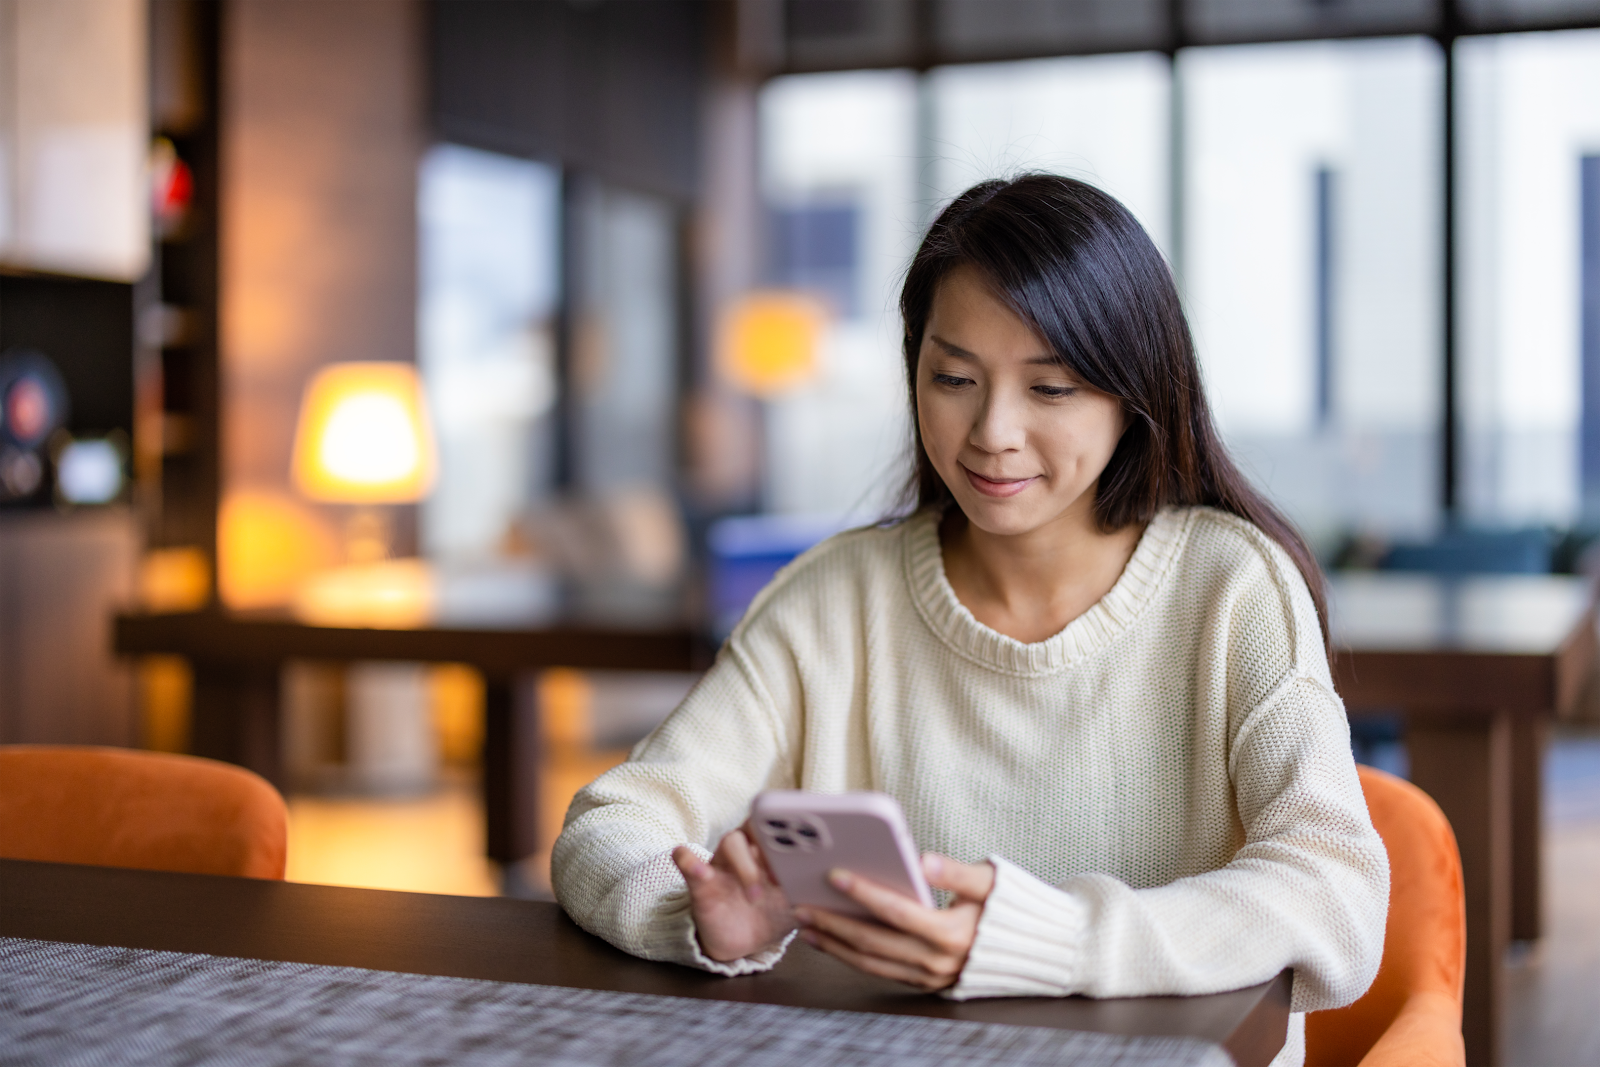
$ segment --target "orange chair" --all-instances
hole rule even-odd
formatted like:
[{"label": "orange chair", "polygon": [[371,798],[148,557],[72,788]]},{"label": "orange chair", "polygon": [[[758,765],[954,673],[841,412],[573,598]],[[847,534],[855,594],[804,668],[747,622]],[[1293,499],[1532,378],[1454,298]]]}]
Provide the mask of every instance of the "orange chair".
[{"label": "orange chair", "polygon": [[1437,804],[1415,785],[1364,765],[1357,768],[1373,822],[1388,850],[1391,868],[1391,892],[1384,951],[1378,975],[1367,993],[1351,1005],[1306,1016],[1306,1067],[1464,1067],[1465,1053],[1461,1029],[1465,952],[1465,911],[1460,858],[1453,832]]},{"label": "orange chair", "polygon": [[6,858],[276,879],[284,877],[287,843],[287,811],[282,797],[264,779],[244,769],[209,759],[107,748],[0,745],[0,857]]}]

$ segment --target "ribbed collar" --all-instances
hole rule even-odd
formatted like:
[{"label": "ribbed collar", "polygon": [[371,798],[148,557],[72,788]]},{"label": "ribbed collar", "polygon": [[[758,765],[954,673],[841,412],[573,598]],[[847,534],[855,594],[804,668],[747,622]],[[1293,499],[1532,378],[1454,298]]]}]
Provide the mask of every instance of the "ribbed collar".
[{"label": "ribbed collar", "polygon": [[946,576],[938,532],[940,515],[931,512],[916,515],[905,523],[902,536],[907,579],[914,602],[929,627],[952,650],[983,667],[1015,675],[1038,676],[1065,670],[1104,649],[1136,620],[1161,585],[1194,520],[1195,509],[1169,508],[1159,513],[1147,527],[1120,578],[1102,599],[1054,636],[1037,643],[1025,644],[985,626],[958,600]]}]

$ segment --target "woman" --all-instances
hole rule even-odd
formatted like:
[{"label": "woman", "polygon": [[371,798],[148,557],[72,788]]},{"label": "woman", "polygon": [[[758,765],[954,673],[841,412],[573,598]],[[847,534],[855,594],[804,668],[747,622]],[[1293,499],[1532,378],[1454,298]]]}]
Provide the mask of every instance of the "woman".
[{"label": "woman", "polygon": [[[904,522],[835,536],[791,564],[759,595],[693,694],[629,759],[576,796],[552,858],[556,895],[578,923],[629,952],[733,975],[769,968],[798,935],[858,968],[951,996],[1200,994],[1252,985],[1294,967],[1294,1021],[1280,1064],[1303,1060],[1303,1012],[1347,1004],[1367,989],[1381,956],[1388,892],[1387,855],[1369,820],[1350,753],[1346,721],[1328,671],[1321,573],[1302,539],[1241,477],[1215,435],[1172,276],[1153,243],[1119,202],[1080,181],[1038,174],[973,187],[940,214],[911,264],[901,299],[914,426],[916,508]],[[787,904],[739,827],[754,795],[765,788],[880,789],[900,800],[946,908],[930,909],[840,871],[834,885],[873,911],[881,925]]]}]

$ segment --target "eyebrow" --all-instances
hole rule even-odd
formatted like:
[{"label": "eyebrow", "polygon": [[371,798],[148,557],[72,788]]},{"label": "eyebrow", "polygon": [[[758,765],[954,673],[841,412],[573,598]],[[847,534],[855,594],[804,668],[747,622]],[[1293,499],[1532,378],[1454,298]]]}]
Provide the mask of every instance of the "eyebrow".
[{"label": "eyebrow", "polygon": [[[976,361],[980,358],[974,353],[950,342],[934,334],[930,334],[929,338],[949,355],[955,358],[968,361]],[[1061,360],[1049,353],[1031,358],[1025,362],[1030,365],[1049,365],[1064,366]]]}]

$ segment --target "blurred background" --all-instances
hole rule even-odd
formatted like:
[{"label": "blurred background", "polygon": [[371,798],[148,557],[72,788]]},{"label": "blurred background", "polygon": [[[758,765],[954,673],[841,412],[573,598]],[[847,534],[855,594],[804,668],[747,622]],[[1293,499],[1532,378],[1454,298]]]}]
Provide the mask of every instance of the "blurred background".
[{"label": "blurred background", "polygon": [[[253,613],[333,626],[413,627],[433,618],[515,619],[581,585],[609,604],[673,604],[714,642],[778,566],[823,536],[892,512],[906,472],[907,415],[894,299],[919,234],[945,201],[976,180],[1040,169],[1082,177],[1121,197],[1161,246],[1178,275],[1222,433],[1249,473],[1299,523],[1330,568],[1534,574],[1594,570],[1600,523],[1600,1],[1580,0],[0,0],[0,739],[190,749],[195,675],[180,655],[113,656],[112,611]],[[694,674],[544,670],[525,680],[541,724],[541,853],[508,868],[484,859],[479,776],[485,681],[461,664],[291,660],[274,683],[278,782],[292,797],[291,879],[463,893],[545,892],[548,845],[572,791],[624,755],[693,685]],[[1587,870],[1600,876],[1600,745],[1575,721],[1555,749],[1553,817],[1584,828]],[[1377,728],[1357,738],[1360,755],[1404,772],[1403,736]]]}]

